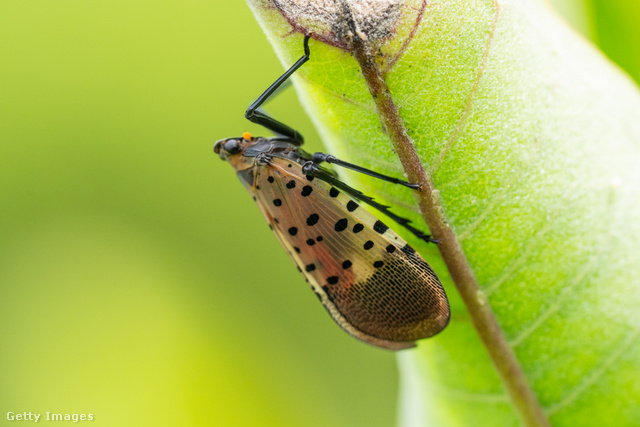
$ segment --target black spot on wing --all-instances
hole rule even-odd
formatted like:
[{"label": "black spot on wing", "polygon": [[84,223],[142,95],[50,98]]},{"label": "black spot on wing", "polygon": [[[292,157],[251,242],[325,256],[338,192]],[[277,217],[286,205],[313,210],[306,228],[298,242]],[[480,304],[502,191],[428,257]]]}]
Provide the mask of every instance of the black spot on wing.
[{"label": "black spot on wing", "polygon": [[312,246],[316,244],[314,243],[316,243],[314,239],[309,239],[306,241],[307,245]]},{"label": "black spot on wing", "polygon": [[312,264],[307,265],[305,268],[306,272],[311,272],[315,270],[316,268],[315,264],[312,263]]},{"label": "black spot on wing", "polygon": [[345,269],[347,269],[351,267],[352,266],[352,262],[349,260],[345,260],[342,264],[342,268]]},{"label": "black spot on wing", "polygon": [[393,245],[391,244],[386,247],[386,251],[389,253],[394,253],[396,251],[396,247]]},{"label": "black spot on wing", "polygon": [[348,211],[351,212],[355,211],[359,206],[358,204],[351,200],[346,205]]},{"label": "black spot on wing", "polygon": [[316,224],[319,220],[319,215],[315,213],[313,214],[312,214],[307,218],[306,222],[308,226],[312,226]]},{"label": "black spot on wing", "polygon": [[353,231],[354,233],[358,233],[362,231],[364,228],[363,224],[359,223],[355,225],[354,224]]},{"label": "black spot on wing", "polygon": [[384,262],[382,261],[377,261],[373,263],[373,265],[375,268],[379,268],[383,266],[384,264]]},{"label": "black spot on wing", "polygon": [[319,242],[321,242],[323,239],[323,237],[321,236],[319,236],[315,239]]},{"label": "black spot on wing", "polygon": [[370,240],[368,240],[363,246],[365,250],[369,250],[370,249],[374,246],[374,242]]},{"label": "black spot on wing", "polygon": [[281,199],[277,199],[279,198],[273,200],[273,204],[277,207],[281,206],[282,204],[282,203]]},{"label": "black spot on wing", "polygon": [[340,193],[336,188],[332,187],[329,192],[329,193],[332,198],[336,198]]},{"label": "black spot on wing", "polygon": [[297,234],[298,230],[296,227],[290,227],[288,230],[288,231],[291,236],[295,236]]},{"label": "black spot on wing", "polygon": [[338,276],[331,276],[327,278],[327,283],[333,285],[337,284],[339,279]]},{"label": "black spot on wing", "polygon": [[307,197],[312,193],[313,189],[311,186],[307,185],[302,188],[301,194],[303,197]]},{"label": "black spot on wing", "polygon": [[313,181],[315,177],[311,175],[306,175],[307,180],[309,181]]},{"label": "black spot on wing", "polygon": [[340,232],[346,229],[348,225],[348,220],[345,218],[343,218],[336,222],[335,227],[335,231]]},{"label": "black spot on wing", "polygon": [[383,223],[379,220],[377,220],[373,227],[374,230],[380,234],[382,234],[386,232],[389,228],[388,226]]},{"label": "black spot on wing", "polygon": [[267,179],[267,180],[269,183],[273,183],[274,182],[274,178],[271,176],[270,175]]},{"label": "black spot on wing", "polygon": [[295,188],[296,184],[297,183],[293,180],[289,181],[286,185],[286,186],[288,189],[292,189]]}]

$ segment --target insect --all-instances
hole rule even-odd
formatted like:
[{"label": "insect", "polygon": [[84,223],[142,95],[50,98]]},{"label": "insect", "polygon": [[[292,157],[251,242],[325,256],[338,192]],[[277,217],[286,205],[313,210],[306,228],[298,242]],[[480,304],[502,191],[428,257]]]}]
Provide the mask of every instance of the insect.
[{"label": "insect", "polygon": [[449,304],[444,290],[435,273],[416,251],[383,222],[360,205],[364,203],[380,211],[423,240],[437,242],[410,225],[408,220],[394,214],[385,206],[339,180],[333,172],[320,165],[324,163],[336,165],[417,190],[419,185],[374,172],[323,153],[310,154],[301,149],[303,138],[297,131],[267,115],[258,108],[299,68],[310,58],[309,33],[303,40],[304,55],[269,87],[246,111],[244,117],[280,135],[275,137],[253,137],[248,132],[239,137],[223,139],[215,143],[214,152],[231,164],[240,180],[256,202],[273,231],[323,305],[340,327],[356,338],[369,344],[388,349],[399,350],[415,346],[415,341],[435,335],[445,328],[450,318]]}]

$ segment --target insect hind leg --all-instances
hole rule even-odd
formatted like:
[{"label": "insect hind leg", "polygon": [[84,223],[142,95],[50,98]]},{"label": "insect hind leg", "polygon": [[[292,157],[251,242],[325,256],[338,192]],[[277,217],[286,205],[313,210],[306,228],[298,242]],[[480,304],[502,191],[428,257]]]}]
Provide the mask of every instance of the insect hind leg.
[{"label": "insect hind leg", "polygon": [[354,198],[363,202],[373,207],[388,216],[400,225],[409,231],[417,237],[427,242],[435,243],[439,243],[440,241],[431,237],[431,235],[424,233],[420,230],[410,225],[411,220],[399,216],[389,210],[390,207],[377,202],[371,197],[349,186],[333,176],[321,168],[312,160],[306,162],[302,168],[303,173],[307,174],[324,181],[341,190],[348,194]]}]

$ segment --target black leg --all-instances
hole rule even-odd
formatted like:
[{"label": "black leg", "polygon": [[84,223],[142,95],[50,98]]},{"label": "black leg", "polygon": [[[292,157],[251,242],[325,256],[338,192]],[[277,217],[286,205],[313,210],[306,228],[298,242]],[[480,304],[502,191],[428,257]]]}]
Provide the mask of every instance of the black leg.
[{"label": "black leg", "polygon": [[326,153],[316,153],[312,156],[315,163],[326,162],[332,164],[338,165],[381,180],[405,186],[412,189],[420,189],[422,185],[420,184],[409,183],[409,182],[375,172],[357,165],[346,162]]},{"label": "black leg", "polygon": [[310,32],[304,36],[303,47],[304,45],[304,55],[282,75],[261,95],[249,106],[245,113],[245,117],[254,123],[261,125],[270,130],[276,133],[287,137],[291,139],[294,145],[299,146],[303,144],[303,138],[301,134],[290,127],[260,111],[259,108],[293,73],[309,60],[310,56],[309,42]]},{"label": "black leg", "polygon": [[439,244],[439,240],[432,239],[431,236],[409,225],[411,221],[395,214],[390,211],[388,206],[383,205],[375,201],[374,199],[351,187],[334,177],[321,168],[313,161],[308,161],[303,166],[302,171],[306,174],[311,175],[328,183],[337,188],[342,190],[354,198],[359,200],[371,206],[385,214],[419,238],[425,241]]}]

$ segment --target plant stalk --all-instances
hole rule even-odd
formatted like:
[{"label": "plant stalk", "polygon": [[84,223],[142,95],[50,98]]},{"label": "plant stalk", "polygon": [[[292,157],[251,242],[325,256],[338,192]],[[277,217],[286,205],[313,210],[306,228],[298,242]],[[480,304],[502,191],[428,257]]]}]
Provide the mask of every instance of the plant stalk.
[{"label": "plant stalk", "polygon": [[426,172],[416,152],[388,88],[382,72],[364,42],[354,35],[353,39],[352,52],[360,67],[376,106],[381,122],[389,137],[401,162],[409,181],[423,184],[421,191],[416,191],[416,199],[422,215],[434,238],[440,240],[438,247],[454,283],[466,306],[473,324],[483,342],[524,425],[533,427],[551,426],[548,421],[533,391],[529,385],[513,349],[509,346],[485,295],[480,289],[460,244],[443,216],[439,201],[434,190],[433,180]]}]

